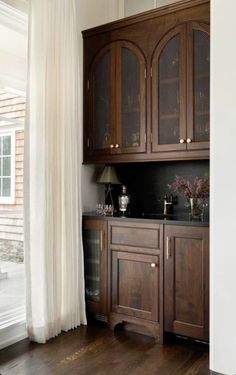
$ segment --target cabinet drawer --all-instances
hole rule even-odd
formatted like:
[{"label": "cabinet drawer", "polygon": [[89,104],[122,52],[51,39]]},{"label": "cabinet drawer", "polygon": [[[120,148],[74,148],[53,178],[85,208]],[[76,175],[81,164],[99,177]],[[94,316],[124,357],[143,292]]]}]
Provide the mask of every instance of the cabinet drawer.
[{"label": "cabinet drawer", "polygon": [[127,247],[141,248],[150,249],[160,249],[160,242],[161,238],[160,233],[161,229],[161,225],[154,224],[134,223],[130,222],[126,223],[120,222],[109,222],[109,243],[111,248],[115,248],[119,247],[121,249]]}]

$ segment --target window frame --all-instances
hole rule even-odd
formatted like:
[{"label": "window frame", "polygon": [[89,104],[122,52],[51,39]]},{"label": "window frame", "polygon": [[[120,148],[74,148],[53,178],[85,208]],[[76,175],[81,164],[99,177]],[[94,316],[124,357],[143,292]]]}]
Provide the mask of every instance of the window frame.
[{"label": "window frame", "polygon": [[[15,131],[13,130],[9,131],[4,130],[0,131],[0,139],[4,136],[10,136],[11,138],[11,174],[10,178],[11,182],[11,195],[8,197],[1,197],[0,195],[0,205],[3,204],[15,205],[15,190],[16,189],[15,184],[15,173],[16,175],[15,167],[16,163],[15,162]],[[4,176],[0,175],[0,178]],[[1,184],[0,186],[1,188]]]}]

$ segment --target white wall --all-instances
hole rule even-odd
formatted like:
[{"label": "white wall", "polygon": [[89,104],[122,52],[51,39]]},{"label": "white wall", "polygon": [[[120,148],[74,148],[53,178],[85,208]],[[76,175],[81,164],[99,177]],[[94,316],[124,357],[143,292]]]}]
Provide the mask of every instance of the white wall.
[{"label": "white wall", "polygon": [[18,32],[0,24],[0,85],[3,86],[11,87],[22,90],[25,90],[26,83],[27,69],[27,35]]},{"label": "white wall", "polygon": [[[0,86],[12,87],[24,91],[26,86],[27,66],[27,15],[21,11],[12,7],[8,1],[0,1]],[[10,3],[18,3],[22,5],[20,0],[15,0]]]},{"label": "white wall", "polygon": [[211,278],[211,332],[210,339],[211,343],[210,368],[217,372],[229,375],[236,375],[236,192],[236,149],[235,145],[236,135],[236,58],[235,25],[236,0],[212,0],[211,5],[211,46],[212,50],[211,59],[211,170]]},{"label": "white wall", "polygon": [[3,1],[12,7],[16,8],[17,9],[26,13],[27,13],[28,9],[28,4],[29,0],[1,0]]},{"label": "white wall", "polygon": [[144,0],[146,1],[140,0],[124,0],[124,8],[125,8],[124,12],[125,16],[127,16],[135,14],[152,9],[158,7],[170,4],[181,0]]}]

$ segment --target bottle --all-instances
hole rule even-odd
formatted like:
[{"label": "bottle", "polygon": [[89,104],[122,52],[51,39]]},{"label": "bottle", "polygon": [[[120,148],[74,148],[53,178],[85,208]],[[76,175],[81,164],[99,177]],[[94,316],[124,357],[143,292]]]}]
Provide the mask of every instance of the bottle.
[{"label": "bottle", "polygon": [[119,209],[122,213],[122,217],[125,217],[125,213],[128,209],[128,208],[130,201],[130,197],[127,193],[127,189],[126,185],[122,185],[122,192],[119,196],[118,199],[119,205]]}]

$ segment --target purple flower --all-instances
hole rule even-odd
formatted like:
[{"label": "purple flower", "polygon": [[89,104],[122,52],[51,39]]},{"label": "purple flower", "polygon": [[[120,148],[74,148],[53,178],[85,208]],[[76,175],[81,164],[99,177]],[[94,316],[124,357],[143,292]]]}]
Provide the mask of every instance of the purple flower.
[{"label": "purple flower", "polygon": [[209,195],[209,177],[205,175],[202,179],[197,176],[192,184],[190,181],[186,180],[181,176],[176,176],[175,179],[172,184],[167,184],[168,188],[179,195],[186,196],[184,197],[191,198],[201,198],[205,200],[208,199]]}]

